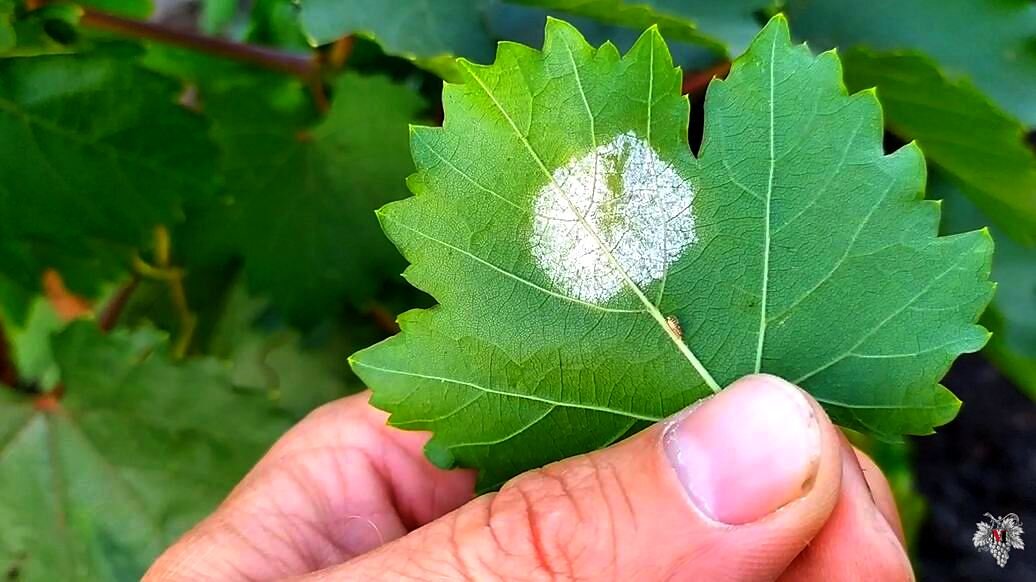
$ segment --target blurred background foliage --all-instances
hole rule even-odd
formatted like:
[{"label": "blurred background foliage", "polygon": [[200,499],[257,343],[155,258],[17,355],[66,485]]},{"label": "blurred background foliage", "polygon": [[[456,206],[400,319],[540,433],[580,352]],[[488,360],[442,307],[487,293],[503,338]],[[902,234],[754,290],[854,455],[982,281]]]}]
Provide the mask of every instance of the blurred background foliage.
[{"label": "blurred background foliage", "polygon": [[[0,0],[0,398],[0,574],[11,580],[129,580],[138,578],[155,554],[214,506],[285,427],[322,403],[362,389],[346,365],[346,355],[395,332],[395,313],[431,302],[401,280],[404,262],[380,231],[373,209],[407,195],[408,124],[441,124],[441,82],[455,80],[454,57],[489,63],[500,39],[540,46],[547,14],[571,20],[593,41],[628,47],[643,28],[657,23],[685,72],[684,89],[692,101],[691,147],[700,143],[701,104],[709,80],[725,71],[771,14],[785,12],[795,35],[816,50],[838,49],[849,91],[876,88],[885,112],[888,147],[917,140],[930,163],[927,196],[944,201],[944,229],[949,233],[988,225],[997,243],[993,276],[1000,288],[983,321],[995,334],[982,356],[961,359],[947,382],[966,401],[961,418],[938,435],[899,445],[853,437],[885,468],[897,495],[922,579],[977,579],[992,573],[966,555],[973,524],[984,512],[1015,512],[1031,523],[1036,492],[1036,223],[1036,4],[1028,0],[475,0],[258,0]],[[1036,561],[1021,555],[1007,566],[1014,579],[1036,579]]]}]

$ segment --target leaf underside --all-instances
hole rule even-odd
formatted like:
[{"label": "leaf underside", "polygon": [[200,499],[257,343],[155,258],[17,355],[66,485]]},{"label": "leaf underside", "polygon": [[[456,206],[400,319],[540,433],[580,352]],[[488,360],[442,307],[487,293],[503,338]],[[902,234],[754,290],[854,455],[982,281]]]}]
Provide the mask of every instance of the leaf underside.
[{"label": "leaf underside", "polygon": [[374,391],[373,404],[391,412],[394,426],[434,432],[428,455],[439,464],[478,467],[481,488],[491,488],[523,470],[611,443],[647,422],[659,420],[745,374],[766,371],[799,383],[815,396],[838,423],[888,439],[927,432],[953,418],[960,402],[937,383],[958,353],[980,349],[988,334],[973,323],[990,298],[990,239],[984,231],[937,238],[938,205],[918,199],[924,188],[924,159],[913,144],[884,156],[881,111],[872,91],[846,96],[838,58],[791,45],[784,19],[772,19],[724,81],[713,81],[706,97],[704,140],[697,159],[687,147],[688,100],[680,95],[681,78],[657,29],[648,30],[623,58],[610,43],[594,50],[569,24],[549,20],[543,51],[501,42],[495,63],[486,67],[458,61],[465,82],[444,87],[445,126],[412,129],[411,147],[418,170],[408,183],[415,197],[385,206],[379,213],[384,230],[411,264],[404,276],[437,299],[440,305],[400,316],[402,333],[352,356],[353,369]]}]

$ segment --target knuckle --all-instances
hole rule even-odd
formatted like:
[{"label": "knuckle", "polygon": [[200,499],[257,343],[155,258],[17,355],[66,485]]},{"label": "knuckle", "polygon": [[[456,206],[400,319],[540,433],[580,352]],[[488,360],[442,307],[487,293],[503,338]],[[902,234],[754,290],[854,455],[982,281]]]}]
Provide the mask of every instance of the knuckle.
[{"label": "knuckle", "polygon": [[615,469],[596,460],[591,456],[583,456],[524,474],[506,485],[491,501],[488,508],[488,527],[499,554],[527,569],[549,578],[578,579],[591,576],[595,579],[613,578],[620,546],[617,533],[635,527],[632,509]]}]

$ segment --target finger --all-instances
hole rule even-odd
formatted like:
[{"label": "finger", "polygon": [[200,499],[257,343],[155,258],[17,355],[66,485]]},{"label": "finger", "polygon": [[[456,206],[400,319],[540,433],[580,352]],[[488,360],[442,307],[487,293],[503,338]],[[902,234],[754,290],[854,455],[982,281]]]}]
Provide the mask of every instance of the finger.
[{"label": "finger", "polygon": [[364,553],[452,510],[472,497],[475,476],[469,471],[442,471],[432,466],[421,453],[428,434],[402,431],[385,426],[385,414],[368,406],[366,393],[335,401],[316,410],[283,436],[214,513],[163,554],[145,576],[145,581],[270,580],[310,572]]},{"label": "finger", "polygon": [[910,562],[899,538],[875,503],[854,449],[847,441],[843,441],[841,454],[842,464],[842,486],[837,505],[821,532],[783,575],[780,580],[789,582],[860,581],[900,582],[914,580]]},{"label": "finger", "polygon": [[890,485],[883,472],[867,454],[854,447],[855,453],[863,474],[876,506],[896,534],[902,545],[906,545],[904,532],[901,519],[897,508],[895,498]]},{"label": "finger", "polygon": [[802,391],[775,377],[759,375],[744,378],[699,406],[608,449],[566,460],[514,478],[496,494],[486,495],[411,534],[341,566],[313,575],[306,580],[447,579],[489,579],[519,576],[524,579],[693,579],[774,580],[822,527],[835,504],[841,475],[838,434],[818,405]]}]

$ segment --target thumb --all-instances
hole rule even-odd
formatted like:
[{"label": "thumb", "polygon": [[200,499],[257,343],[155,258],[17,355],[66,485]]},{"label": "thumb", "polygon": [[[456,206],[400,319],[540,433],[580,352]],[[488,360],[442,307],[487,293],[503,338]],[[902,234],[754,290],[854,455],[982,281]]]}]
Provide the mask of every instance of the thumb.
[{"label": "thumb", "polygon": [[388,545],[314,577],[320,580],[397,578],[430,579],[554,579],[706,579],[773,580],[780,574],[822,528],[837,500],[841,475],[839,435],[817,403],[801,390],[774,376],[758,375],[743,378],[719,394],[613,447],[560,462],[516,477],[495,494],[486,495]]}]

